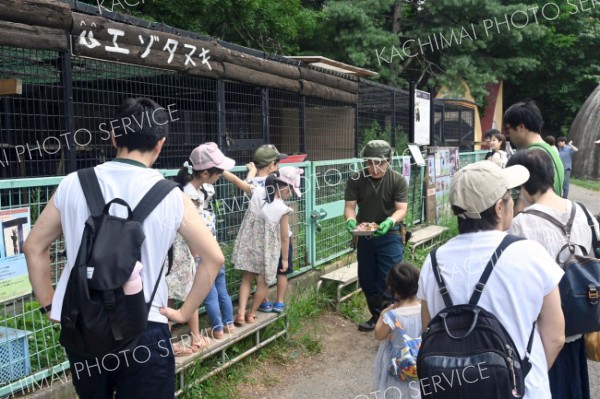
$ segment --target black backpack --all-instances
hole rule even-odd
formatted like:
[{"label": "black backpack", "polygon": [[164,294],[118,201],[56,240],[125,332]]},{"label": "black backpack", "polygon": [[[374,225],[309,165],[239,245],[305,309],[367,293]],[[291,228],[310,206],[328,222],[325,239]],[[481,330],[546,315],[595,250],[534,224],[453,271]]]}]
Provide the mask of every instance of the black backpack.
[{"label": "black backpack", "polygon": [[[576,203],[572,202],[571,212],[568,222],[564,225],[551,216],[537,210],[527,210],[523,212],[546,219],[560,229],[568,241],[559,251],[555,260],[565,273],[559,284],[563,313],[565,317],[565,331],[566,337],[584,333],[600,331],[600,260],[588,255],[588,249],[578,244],[571,242],[571,231],[575,216],[577,207]],[[592,231],[592,246],[595,250],[599,244],[591,217],[585,206],[580,204],[585,213]],[[579,247],[583,255],[575,254],[575,247]],[[564,254],[566,249],[566,257]]]},{"label": "black backpack", "polygon": [[[115,198],[106,205],[93,167],[78,171],[78,175],[91,215],[86,221],[81,243],[77,256],[69,277],[62,308],[60,342],[68,352],[85,357],[97,357],[133,348],[146,327],[150,307],[162,275],[162,269],[152,292],[150,303],[145,303],[144,290],[134,295],[125,295],[122,286],[129,278],[137,261],[141,261],[141,248],[145,238],[141,223],[177,184],[165,179],[156,183],[142,199],[133,211],[123,199]],[[128,215],[126,219],[110,215],[109,210],[114,203],[127,207]]]},{"label": "black backpack", "polygon": [[524,380],[531,367],[529,360],[535,329],[535,322],[528,342],[526,357],[522,360],[510,336],[495,315],[477,305],[486,284],[500,255],[512,243],[523,239],[512,235],[507,235],[500,244],[486,266],[468,304],[453,305],[444,280],[438,269],[435,249],[431,254],[433,271],[446,307],[433,318],[422,335],[422,341],[417,360],[417,369],[422,397],[439,399],[462,398],[512,398],[523,397],[525,390]]}]

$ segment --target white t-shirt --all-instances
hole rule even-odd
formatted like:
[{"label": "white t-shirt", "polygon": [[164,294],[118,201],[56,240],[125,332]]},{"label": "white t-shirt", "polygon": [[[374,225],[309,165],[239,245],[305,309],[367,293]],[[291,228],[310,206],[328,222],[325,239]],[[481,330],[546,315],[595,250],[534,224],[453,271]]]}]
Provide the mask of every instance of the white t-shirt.
[{"label": "white t-shirt", "polygon": [[[556,287],[564,273],[540,244],[528,239],[511,244],[499,259],[483,291],[478,305],[494,314],[502,324],[512,339],[521,357],[524,357],[533,324],[537,319],[541,310],[544,297]],[[468,303],[476,285],[489,259],[506,234],[495,230],[457,235],[438,249],[436,256],[440,271],[446,283],[451,299],[455,305]],[[540,336],[536,330],[531,356],[532,368],[526,379],[526,392],[524,398],[550,398],[547,364]],[[427,301],[428,310],[432,318],[445,308],[432,268],[429,255],[422,268],[419,281],[418,299]]]},{"label": "white t-shirt", "polygon": [[[146,301],[150,300],[151,294],[168,251],[172,244],[183,217],[182,191],[173,189],[143,222],[143,228],[146,238],[142,246],[141,262],[145,268],[141,271]],[[56,191],[54,199],[55,205],[60,214],[67,254],[67,264],[59,279],[53,299],[52,319],[60,320],[66,285],[80,245],[85,223],[90,214],[77,174],[71,173],[63,179]],[[106,203],[117,197],[126,201],[133,210],[155,183],[164,177],[156,170],[120,162],[107,162],[96,167],[95,171]],[[161,278],[158,289],[154,298],[148,320],[156,322],[167,323],[167,318],[159,313],[159,308],[167,306],[168,292],[165,278]],[[121,205],[112,205],[110,211],[112,215],[127,217],[127,210]]]},{"label": "white t-shirt", "polygon": [[285,204],[283,200],[279,198],[275,198],[270,204],[265,201],[266,195],[266,190],[262,187],[256,187],[253,191],[248,210],[273,225],[277,225],[281,222],[281,218],[286,214],[291,213],[293,210]]},{"label": "white t-shirt", "polygon": [[[252,185],[256,187],[261,187],[261,188],[265,187],[266,177],[264,176],[255,176],[249,183]],[[288,236],[292,238],[293,233],[291,227],[288,223]],[[294,210],[290,208],[287,209],[290,209],[290,214]]]}]

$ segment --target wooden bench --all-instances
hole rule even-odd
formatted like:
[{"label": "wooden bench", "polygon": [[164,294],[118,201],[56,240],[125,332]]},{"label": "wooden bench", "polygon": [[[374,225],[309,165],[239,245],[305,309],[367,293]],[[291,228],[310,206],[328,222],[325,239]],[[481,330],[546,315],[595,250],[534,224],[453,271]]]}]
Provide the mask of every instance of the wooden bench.
[{"label": "wooden bench", "polygon": [[[358,265],[356,261],[348,266],[342,267],[332,272],[322,275],[317,285],[317,293],[320,289],[323,282],[332,281],[338,284],[336,292],[336,311],[338,311],[341,302],[362,291],[358,283]],[[356,289],[347,295],[341,296],[342,289],[347,286],[352,285],[350,284],[356,283]]]},{"label": "wooden bench", "polygon": [[[435,246],[436,240],[442,237],[443,233],[445,233],[448,229],[447,227],[434,225],[430,225],[423,228],[417,230],[411,231],[412,235],[409,241],[411,245],[411,251],[414,255],[416,248],[422,247],[426,249]],[[426,246],[425,244],[430,244]]]},{"label": "wooden bench", "polygon": [[[174,395],[177,397],[186,392],[195,385],[198,384],[262,348],[276,339],[282,336],[287,336],[287,312],[281,313],[258,313],[255,322],[251,324],[245,324],[241,327],[237,327],[235,332],[230,333],[226,333],[222,339],[216,340],[211,337],[210,328],[200,333],[211,338],[211,343],[208,347],[196,353],[186,356],[180,356],[175,358],[175,372],[179,379],[179,388]],[[185,370],[206,359],[216,355],[221,355],[220,364],[208,372],[203,374],[197,379],[190,381],[185,380]],[[227,353],[227,349],[231,348],[234,344],[254,334],[254,345],[242,353],[235,353],[236,357],[230,358]],[[273,334],[266,338],[261,337],[260,332],[268,326],[276,323],[277,328]],[[173,343],[178,344],[189,345],[190,336],[182,340],[187,335],[183,334],[177,339],[173,339]]]}]

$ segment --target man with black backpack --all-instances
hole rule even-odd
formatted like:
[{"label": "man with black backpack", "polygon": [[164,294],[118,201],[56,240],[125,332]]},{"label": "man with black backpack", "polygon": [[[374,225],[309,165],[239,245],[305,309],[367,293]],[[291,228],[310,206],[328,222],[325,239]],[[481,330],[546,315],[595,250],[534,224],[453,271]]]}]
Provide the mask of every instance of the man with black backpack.
[{"label": "man with black backpack", "polygon": [[548,371],[564,343],[564,319],[561,308],[558,285],[563,273],[542,246],[535,242],[508,235],[504,232],[511,224],[514,206],[511,189],[520,186],[530,178],[527,169],[519,165],[503,169],[491,162],[482,161],[464,167],[455,174],[450,185],[450,203],[458,221],[459,235],[431,253],[422,267],[417,297],[422,301],[422,319],[424,327],[422,342],[417,361],[417,369],[422,397],[438,398],[550,398]]},{"label": "man with black backpack", "polygon": [[[204,224],[191,201],[155,170],[151,169],[162,149],[168,132],[168,114],[149,98],[127,99],[119,109],[117,119],[112,122],[112,143],[117,149],[116,159],[98,166],[73,173],[65,177],[34,225],[24,246],[31,283],[42,313],[51,320],[61,322],[60,340],[68,355],[75,389],[81,398],[111,398],[115,395],[122,398],[174,398],[174,365],[168,319],[182,323],[193,314],[210,289],[224,258],[216,240]],[[200,255],[203,260],[189,295],[180,310],[166,309],[168,294],[162,265],[177,232],[184,237],[192,252]],[[48,247],[63,234],[67,256],[67,263],[54,291]]]}]

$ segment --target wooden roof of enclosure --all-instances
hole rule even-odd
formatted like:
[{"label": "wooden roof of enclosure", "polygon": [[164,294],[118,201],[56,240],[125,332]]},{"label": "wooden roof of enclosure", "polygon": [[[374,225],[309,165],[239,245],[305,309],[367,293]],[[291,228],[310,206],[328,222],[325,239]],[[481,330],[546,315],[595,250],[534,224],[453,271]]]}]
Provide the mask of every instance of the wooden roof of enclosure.
[{"label": "wooden roof of enclosure", "polygon": [[[97,7],[78,3],[76,8],[73,4],[56,0],[1,0],[0,5],[0,46],[42,50],[69,51],[76,56],[175,71],[187,74],[219,79],[227,79],[265,87],[269,87],[347,104],[357,104],[358,77],[371,72],[346,65],[341,70],[334,60],[338,71],[312,66],[300,60],[275,56],[152,22],[114,13],[104,12],[100,16]],[[332,61],[318,57],[326,62]]]}]

